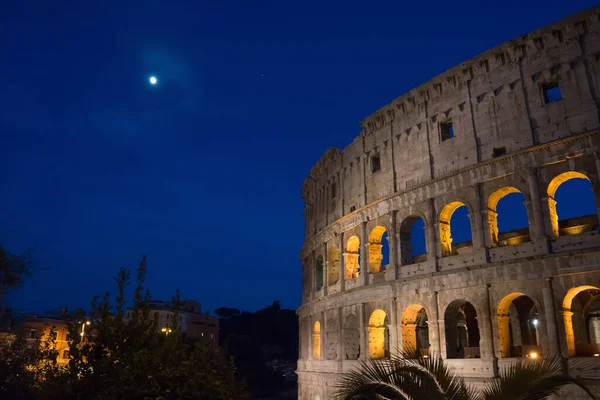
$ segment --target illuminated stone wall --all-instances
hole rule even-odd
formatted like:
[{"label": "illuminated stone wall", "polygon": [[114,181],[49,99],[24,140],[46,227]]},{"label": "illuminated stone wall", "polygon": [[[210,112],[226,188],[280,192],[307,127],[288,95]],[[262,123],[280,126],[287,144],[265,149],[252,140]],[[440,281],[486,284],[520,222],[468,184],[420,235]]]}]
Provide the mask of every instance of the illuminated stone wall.
[{"label": "illuminated stone wall", "polygon": [[[600,202],[600,6],[500,45],[459,65],[403,95],[365,119],[359,136],[343,149],[329,148],[312,169],[301,190],[305,203],[306,238],[301,253],[303,272],[303,302],[297,312],[300,320],[299,399],[330,398],[339,374],[357,366],[365,357],[387,357],[396,350],[416,346],[424,354],[438,354],[476,385],[521,357],[540,357],[553,353],[582,358],[600,368],[599,317],[593,305],[600,293],[600,235],[597,230],[599,212],[567,221],[558,214],[554,192],[569,179],[585,179],[591,182],[591,196]],[[498,203],[514,192],[522,194],[529,227],[517,232],[499,232]],[[468,210],[471,240],[458,244],[452,235],[452,216],[463,206]],[[426,255],[412,255],[410,226],[419,219],[425,224]],[[323,285],[315,285],[317,259],[323,259]],[[382,232],[387,232],[389,265],[383,265]]]}]

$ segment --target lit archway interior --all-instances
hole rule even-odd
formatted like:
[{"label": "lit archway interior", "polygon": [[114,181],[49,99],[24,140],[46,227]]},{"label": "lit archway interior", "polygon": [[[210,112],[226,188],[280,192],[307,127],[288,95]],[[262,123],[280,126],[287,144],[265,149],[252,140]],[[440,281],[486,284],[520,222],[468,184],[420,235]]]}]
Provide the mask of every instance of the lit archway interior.
[{"label": "lit archway interior", "polygon": [[331,246],[328,252],[328,261],[327,278],[328,286],[335,285],[339,280],[340,268],[339,251],[336,246]]},{"label": "lit archway interior", "polygon": [[427,257],[426,252],[425,227],[423,219],[417,216],[409,216],[403,220],[400,226],[400,253],[402,265],[406,265],[426,261]]},{"label": "lit archway interior", "polygon": [[316,321],[313,327],[313,358],[317,360],[320,359],[321,355],[321,333],[320,322]]},{"label": "lit archway interior", "polygon": [[[591,183],[588,177],[580,172],[573,171],[569,171],[556,176],[549,184],[547,190],[549,214],[553,236],[573,235],[592,230],[598,225],[598,219],[595,204],[595,197],[591,187]],[[563,190],[563,185],[569,181]]]},{"label": "lit archway interior", "polygon": [[389,256],[389,247],[386,228],[382,226],[376,226],[371,232],[369,236],[368,248],[369,250],[369,272],[374,273],[379,272],[386,269]]},{"label": "lit archway interior", "polygon": [[406,308],[402,316],[402,349],[406,351],[409,350],[415,350],[423,355],[428,355],[430,346],[429,339],[428,319],[426,311],[421,305],[413,304]]},{"label": "lit archway interior", "polygon": [[315,289],[317,292],[321,290],[323,286],[323,266],[324,262],[323,257],[322,255],[318,255],[316,260],[315,281]]},{"label": "lit archway interior", "polygon": [[600,354],[600,289],[594,286],[585,285],[570,289],[563,300],[563,316],[568,352],[570,356],[592,356],[595,354]]},{"label": "lit archway interior", "polygon": [[[444,257],[458,254],[459,248],[465,248],[472,247],[471,230],[467,207],[464,203],[457,201],[449,203],[445,206],[440,214],[440,241],[442,249],[442,255]],[[453,230],[458,240],[454,242],[452,235]],[[456,212],[458,218],[454,217]]]},{"label": "lit archway interior", "polygon": [[455,300],[447,307],[444,317],[446,340],[446,350],[447,358],[480,358],[480,350],[479,346],[480,336],[477,318],[476,310],[470,302],[463,300]]},{"label": "lit archway interior", "polygon": [[355,360],[359,358],[360,352],[360,346],[359,342],[360,338],[359,325],[357,317],[353,314],[349,314],[345,319],[344,330],[343,334],[344,346],[344,355],[346,360]]},{"label": "lit archway interior", "polygon": [[515,292],[506,296],[500,301],[497,312],[498,324],[498,332],[500,348],[500,355],[502,358],[513,357],[522,357],[532,353],[540,354],[541,349],[539,346],[539,328],[540,321],[538,315],[538,311],[532,299],[522,293]]},{"label": "lit archway interior", "polygon": [[377,359],[389,357],[389,337],[387,325],[387,314],[382,310],[377,308],[371,315],[369,319],[368,329],[369,335],[368,339],[369,353],[369,357]]},{"label": "lit archway interior", "polygon": [[527,211],[524,203],[525,199],[523,195],[517,188],[511,187],[504,187],[497,190],[490,195],[488,199],[487,209],[490,240],[492,247],[514,245],[525,242],[530,240]]},{"label": "lit archway interior", "polygon": [[360,268],[360,239],[355,234],[348,239],[346,243],[345,264],[345,279],[348,280],[354,279],[359,276]]}]

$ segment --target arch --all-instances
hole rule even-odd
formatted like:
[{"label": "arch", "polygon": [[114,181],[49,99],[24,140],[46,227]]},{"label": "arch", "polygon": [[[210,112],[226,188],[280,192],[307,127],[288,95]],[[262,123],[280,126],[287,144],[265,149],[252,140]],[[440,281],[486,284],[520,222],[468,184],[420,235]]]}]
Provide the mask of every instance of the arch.
[{"label": "arch", "polygon": [[387,324],[387,314],[382,309],[377,309],[370,315],[368,326],[368,334],[369,357],[377,359],[389,357],[389,334]]},{"label": "arch", "polygon": [[445,311],[444,317],[446,340],[446,352],[447,358],[480,358],[479,343],[480,339],[480,335],[477,318],[477,312],[471,302],[463,299],[458,299],[450,303]]},{"label": "arch", "polygon": [[354,279],[358,277],[360,272],[360,241],[359,236],[353,235],[346,241],[345,266],[345,279],[348,280]]},{"label": "arch", "polygon": [[360,335],[358,319],[355,314],[348,314],[345,319],[343,334],[344,352],[345,359],[350,360],[355,360],[359,358],[360,354]]},{"label": "arch", "polygon": [[[598,219],[596,214],[590,221],[572,221],[576,218],[569,219],[572,223],[566,223],[567,226],[561,229],[559,216],[557,210],[557,202],[555,196],[560,186],[566,182],[575,179],[582,179],[591,182],[589,178],[581,172],[573,171],[567,171],[555,176],[550,182],[547,187],[548,207],[551,226],[553,236],[557,237],[563,235],[570,235],[582,233],[595,228],[598,224]],[[593,191],[590,195],[594,196]]]},{"label": "arch", "polygon": [[596,312],[597,300],[600,300],[600,288],[589,285],[583,285],[568,290],[563,300],[562,306],[566,340],[569,356],[588,356],[596,354],[600,354],[600,338],[596,331],[600,326],[600,313]]},{"label": "arch", "polygon": [[320,332],[321,334],[320,322],[316,321],[313,326],[313,358],[317,360],[321,359],[321,337]]},{"label": "arch", "polygon": [[[406,265],[427,261],[425,231],[425,221],[420,215],[412,215],[405,218],[400,225],[399,233],[400,239],[400,250],[401,264]],[[422,229],[420,229],[422,224]]]},{"label": "arch", "polygon": [[317,292],[321,290],[323,286],[323,266],[324,262],[323,257],[322,255],[318,255],[316,260],[315,279],[315,291]]},{"label": "arch", "polygon": [[368,248],[369,252],[368,256],[369,260],[369,272],[374,273],[382,271],[386,266],[382,266],[382,262],[384,259],[384,241],[387,246],[387,229],[383,226],[379,225],[371,230],[368,241]]},{"label": "arch", "polygon": [[[439,220],[440,230],[440,241],[442,249],[442,256],[444,257],[458,254],[457,251],[458,243],[453,246],[452,244],[453,240],[451,236],[451,221],[452,217],[457,210],[462,207],[467,207],[467,210],[470,211],[465,203],[460,201],[454,201],[447,204],[441,211]],[[469,247],[469,242],[459,243],[465,247]],[[470,225],[470,221],[468,224],[468,232],[472,235]]]},{"label": "arch", "polygon": [[539,345],[539,323],[538,310],[534,301],[528,296],[521,292],[514,292],[505,296],[498,304],[497,316],[498,324],[499,349],[501,358],[527,356],[532,353],[541,354],[541,348]]},{"label": "arch", "polygon": [[[488,197],[487,210],[488,222],[490,239],[490,243],[492,247],[511,245],[522,243],[530,240],[529,227],[524,202],[520,202],[525,212],[524,220],[518,225],[525,225],[517,230],[505,232],[499,232],[498,215],[498,211],[497,207],[499,202],[504,199],[511,200],[512,195],[520,194],[524,201],[524,196],[520,190],[511,186],[507,186],[499,188]],[[513,211],[515,204],[511,208],[511,216],[518,213]],[[503,222],[507,222],[505,218]]]},{"label": "arch", "polygon": [[327,282],[328,286],[332,286],[336,284],[339,280],[340,276],[340,270],[339,249],[335,246],[331,246],[329,249],[328,254]]},{"label": "arch", "polygon": [[423,355],[429,355],[429,351],[430,345],[429,340],[428,317],[425,308],[419,304],[411,304],[403,312],[401,321],[402,337],[402,350],[415,350]]}]

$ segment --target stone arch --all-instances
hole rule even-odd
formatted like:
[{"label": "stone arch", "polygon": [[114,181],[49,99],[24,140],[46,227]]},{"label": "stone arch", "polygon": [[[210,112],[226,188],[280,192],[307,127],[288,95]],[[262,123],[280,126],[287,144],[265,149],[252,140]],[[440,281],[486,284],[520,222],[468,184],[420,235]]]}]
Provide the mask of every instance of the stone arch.
[{"label": "stone arch", "polygon": [[321,331],[320,322],[316,321],[313,326],[313,358],[318,361],[321,357]]},{"label": "stone arch", "polygon": [[[515,187],[511,186],[504,186],[494,191],[488,198],[487,207],[488,225],[489,227],[490,243],[492,247],[511,245],[522,243],[530,240],[530,237],[528,221],[525,222],[525,227],[517,231],[511,232],[511,235],[505,235],[501,236],[501,234],[506,232],[499,232],[498,221],[498,214],[497,207],[499,202],[510,195],[519,194],[525,199],[525,197],[521,191]],[[523,202],[523,207],[526,211],[525,205]]]},{"label": "stone arch", "polygon": [[368,335],[369,357],[376,359],[385,358],[389,357],[389,334],[387,324],[387,314],[382,309],[377,309],[370,315],[368,326]]},{"label": "stone arch", "polygon": [[421,304],[411,304],[403,312],[401,321],[402,337],[402,348],[404,351],[409,350],[415,350],[423,355],[429,355],[430,342],[429,341],[428,317],[426,309]]},{"label": "stone arch", "polygon": [[[558,236],[578,234],[594,229],[598,224],[598,219],[597,215],[589,216],[589,221],[570,221],[565,223],[566,226],[561,227],[559,216],[557,210],[557,202],[555,199],[556,192],[562,184],[573,179],[583,179],[591,182],[591,180],[583,173],[575,171],[567,171],[555,176],[548,185],[547,190],[548,206],[551,228],[553,236],[558,237]],[[595,197],[593,191],[591,191],[591,195]],[[589,222],[587,224],[583,222]]]},{"label": "stone arch", "polygon": [[[421,254],[414,254],[413,240],[417,239],[421,239],[422,243],[426,244],[425,230],[426,223],[424,217],[417,214],[413,214],[403,219],[400,225],[399,231],[401,264],[406,265],[426,261],[427,257],[426,251],[427,251],[426,245],[424,247],[425,252]],[[421,221],[423,225],[422,231],[418,233],[419,237],[415,237],[417,233],[414,228],[419,225],[419,221]]]},{"label": "stone arch", "polygon": [[316,259],[315,276],[315,291],[317,292],[321,290],[323,286],[324,270],[324,260],[322,255],[318,255]]},{"label": "stone arch", "polygon": [[499,345],[500,357],[504,358],[511,357],[519,357],[528,356],[534,353],[536,356],[541,354],[539,324],[539,311],[535,302],[532,298],[521,292],[512,292],[504,297],[499,303],[497,312]]},{"label": "stone arch", "polygon": [[[466,202],[458,201],[454,201],[445,205],[440,214],[439,220],[440,232],[439,232],[442,251],[442,256],[444,257],[458,254],[457,251],[457,246],[452,244],[453,240],[451,234],[451,219],[456,210],[462,207],[467,207],[470,216],[471,215],[471,211]],[[470,222],[468,227],[472,237]]]},{"label": "stone arch", "polygon": [[386,265],[382,265],[382,261],[384,260],[384,255],[383,251],[384,247],[384,240],[386,245],[388,244],[387,231],[386,226],[379,225],[372,229],[368,239],[368,247],[369,255],[368,253],[369,272],[374,273],[380,272],[386,268]]},{"label": "stone arch", "polygon": [[459,299],[451,302],[445,310],[444,318],[446,339],[446,352],[447,358],[480,358],[479,344],[480,338],[480,332],[477,317],[477,312],[472,303],[464,299]]},{"label": "stone arch", "polygon": [[355,360],[359,358],[361,349],[360,348],[360,334],[358,318],[353,314],[348,314],[345,319],[344,324],[343,336],[344,352],[345,359],[350,360]]},{"label": "stone arch", "polygon": [[600,304],[597,303],[600,298],[600,288],[589,285],[585,285],[569,289],[563,300],[563,318],[568,352],[570,356],[588,356],[600,354]]},{"label": "stone arch", "polygon": [[360,272],[360,240],[357,235],[353,235],[348,238],[346,244],[345,263],[345,279],[348,280],[354,279],[358,277]]},{"label": "stone arch", "polygon": [[328,250],[327,265],[328,266],[327,271],[327,282],[328,286],[332,286],[336,284],[339,280],[340,275],[340,267],[339,250],[336,246],[332,245]]}]

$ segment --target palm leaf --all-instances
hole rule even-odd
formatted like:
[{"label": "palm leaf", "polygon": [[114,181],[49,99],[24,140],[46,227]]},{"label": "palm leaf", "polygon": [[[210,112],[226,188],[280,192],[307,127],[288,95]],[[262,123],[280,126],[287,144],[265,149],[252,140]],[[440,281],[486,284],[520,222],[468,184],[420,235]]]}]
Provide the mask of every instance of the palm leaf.
[{"label": "palm leaf", "polygon": [[565,373],[565,361],[559,356],[551,356],[542,359],[529,361],[521,360],[501,371],[499,378],[487,383],[482,392],[484,400],[543,400],[554,394],[558,395],[561,389],[570,384],[578,386],[586,392],[592,399],[596,399],[600,381],[590,379],[573,377]]}]

